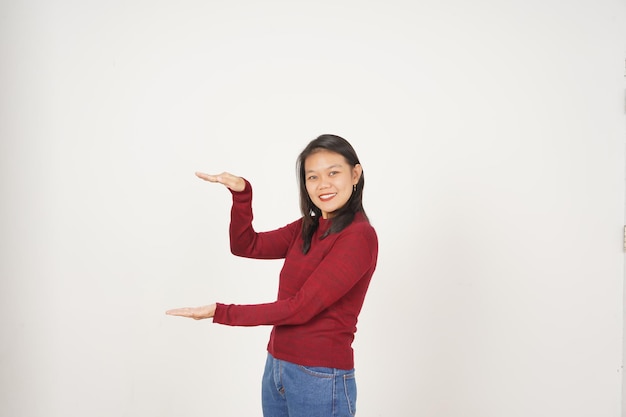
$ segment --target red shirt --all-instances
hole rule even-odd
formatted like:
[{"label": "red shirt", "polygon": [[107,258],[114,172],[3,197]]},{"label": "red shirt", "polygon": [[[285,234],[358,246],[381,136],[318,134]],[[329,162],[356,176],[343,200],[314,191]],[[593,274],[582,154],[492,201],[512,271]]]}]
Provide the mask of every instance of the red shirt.
[{"label": "red shirt", "polygon": [[342,231],[320,238],[330,225],[331,219],[320,219],[320,224],[312,239],[310,251],[306,254],[302,254],[301,219],[273,231],[258,233],[252,228],[252,190],[248,181],[243,192],[232,192],[233,198],[230,229],[231,250],[233,254],[244,257],[262,259],[286,259],[280,274],[277,302],[252,305],[226,305],[218,303],[213,322],[236,326],[273,325],[268,346],[269,353],[276,358],[306,366],[317,366],[351,370],[354,366],[352,346],[358,317],[372,276],[376,266],[378,250],[377,236],[373,228],[361,213],[357,213],[353,222]]}]

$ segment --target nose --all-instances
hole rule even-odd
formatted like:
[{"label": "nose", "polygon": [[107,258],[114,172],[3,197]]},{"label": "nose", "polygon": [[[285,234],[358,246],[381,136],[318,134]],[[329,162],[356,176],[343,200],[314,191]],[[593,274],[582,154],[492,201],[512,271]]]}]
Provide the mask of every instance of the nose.
[{"label": "nose", "polygon": [[319,188],[322,189],[328,188],[330,185],[330,183],[326,177],[322,177],[321,182],[320,180]]}]

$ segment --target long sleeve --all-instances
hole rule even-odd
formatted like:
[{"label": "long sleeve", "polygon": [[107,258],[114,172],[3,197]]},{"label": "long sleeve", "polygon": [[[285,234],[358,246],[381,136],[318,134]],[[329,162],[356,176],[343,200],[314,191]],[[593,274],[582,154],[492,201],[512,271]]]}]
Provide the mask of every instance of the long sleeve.
[{"label": "long sleeve", "polygon": [[240,192],[231,191],[233,202],[231,210],[231,221],[229,229],[231,252],[235,255],[248,258],[267,259],[278,259],[285,258],[289,246],[300,229],[300,222],[296,221],[284,227],[272,231],[259,233],[254,230],[252,223],[253,219],[252,202],[252,188],[249,182],[245,179],[246,183],[245,189]]},{"label": "long sleeve", "polygon": [[[242,326],[269,325],[294,325],[306,323],[350,292],[360,280],[366,280],[368,284],[375,267],[377,256],[377,239],[374,231],[366,221],[355,222],[338,234],[332,234],[321,240],[316,241],[317,250],[306,255],[299,253],[299,249],[290,251],[281,275],[281,288],[278,301],[264,304],[248,305],[230,305],[218,304],[213,322],[231,325]],[[364,293],[356,295],[356,301],[362,303],[367,285],[361,291]],[[297,276],[304,276],[300,286]],[[258,246],[258,240],[249,247]],[[361,309],[359,304],[356,313]],[[290,285],[293,280],[295,285]]]}]

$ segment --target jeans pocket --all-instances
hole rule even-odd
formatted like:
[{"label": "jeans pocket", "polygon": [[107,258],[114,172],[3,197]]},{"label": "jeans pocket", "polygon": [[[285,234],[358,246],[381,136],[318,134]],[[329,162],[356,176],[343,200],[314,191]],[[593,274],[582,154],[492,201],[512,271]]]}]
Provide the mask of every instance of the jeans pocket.
[{"label": "jeans pocket", "polygon": [[344,389],[347,403],[350,414],[353,416],[356,414],[356,407],[357,391],[355,375],[354,373],[343,375]]},{"label": "jeans pocket", "polygon": [[298,365],[299,369],[309,375],[321,378],[334,378],[335,373],[333,368],[321,367],[312,367],[308,366]]}]

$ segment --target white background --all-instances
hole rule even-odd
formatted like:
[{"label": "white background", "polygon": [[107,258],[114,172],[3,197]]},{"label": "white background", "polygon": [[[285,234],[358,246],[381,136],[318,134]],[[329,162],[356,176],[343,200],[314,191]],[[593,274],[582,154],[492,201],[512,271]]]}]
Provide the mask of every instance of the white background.
[{"label": "white background", "polygon": [[618,0],[340,1],[31,1],[0,3],[0,327],[0,416],[260,416],[260,382],[269,328],[234,328],[164,316],[165,309],[214,301],[244,303],[272,301],[281,262],[238,259],[229,254],[227,238],[230,196],[224,188],[195,179],[193,171],[232,172],[247,177],[254,186],[255,225],[260,231],[281,226],[299,217],[294,159],[307,142],[323,132],[347,137],[359,153],[366,177],[365,206],[380,240],[379,265],[361,315],[355,345],[360,417],[417,416],[442,417],[616,417],[621,415],[624,187],[626,6]]}]

